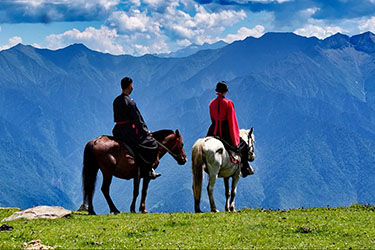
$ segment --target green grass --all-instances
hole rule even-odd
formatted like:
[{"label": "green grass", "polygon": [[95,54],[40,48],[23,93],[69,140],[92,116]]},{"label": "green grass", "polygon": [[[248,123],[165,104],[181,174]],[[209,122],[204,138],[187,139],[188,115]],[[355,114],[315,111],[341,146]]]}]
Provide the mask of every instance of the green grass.
[{"label": "green grass", "polygon": [[[358,205],[354,205],[348,208],[319,208],[278,211],[245,209],[235,213],[205,213],[201,214],[187,213],[172,213],[136,214],[124,213],[117,215],[105,215],[89,216],[81,212],[74,212],[70,217],[52,220],[45,219],[33,220],[19,220],[0,223],[1,225],[5,223],[15,228],[11,231],[0,231],[0,249],[19,249],[23,247],[23,243],[39,239],[43,244],[60,249],[133,249],[137,248],[152,249],[241,249],[245,248],[270,249],[351,249],[375,249],[375,207]],[[0,209],[0,220],[18,210],[11,209]]]}]

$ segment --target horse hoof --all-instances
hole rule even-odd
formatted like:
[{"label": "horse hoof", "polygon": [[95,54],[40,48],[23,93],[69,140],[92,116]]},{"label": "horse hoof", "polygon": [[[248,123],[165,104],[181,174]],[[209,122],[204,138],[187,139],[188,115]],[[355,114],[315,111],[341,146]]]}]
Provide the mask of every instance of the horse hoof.
[{"label": "horse hoof", "polygon": [[82,204],[77,211],[82,211],[87,212],[88,210],[88,206],[84,204]]},{"label": "horse hoof", "polygon": [[111,211],[111,213],[115,215],[120,214],[120,211],[116,210],[118,211]]},{"label": "horse hoof", "polygon": [[97,214],[93,211],[89,211],[88,214],[91,215],[95,215]]},{"label": "horse hoof", "polygon": [[146,214],[148,214],[148,211],[146,210],[142,210],[141,213]]},{"label": "horse hoof", "polygon": [[214,213],[219,212],[219,210],[218,209],[214,209],[210,211]]}]

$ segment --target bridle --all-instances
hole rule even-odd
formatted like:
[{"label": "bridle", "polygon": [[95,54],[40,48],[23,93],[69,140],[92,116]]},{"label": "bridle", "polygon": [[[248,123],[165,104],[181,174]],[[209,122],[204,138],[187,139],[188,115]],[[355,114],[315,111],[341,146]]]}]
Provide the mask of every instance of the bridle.
[{"label": "bridle", "polygon": [[252,133],[250,132],[249,131],[248,138],[248,145],[250,148],[250,152],[254,152],[254,141],[252,137]]},{"label": "bridle", "polygon": [[178,161],[180,159],[178,158],[184,159],[183,155],[181,154],[178,155],[172,152],[172,150],[173,150],[178,146],[180,142],[180,138],[176,137],[176,141],[174,145],[170,149],[157,140],[156,141],[158,144],[160,146],[168,152],[174,159]]}]

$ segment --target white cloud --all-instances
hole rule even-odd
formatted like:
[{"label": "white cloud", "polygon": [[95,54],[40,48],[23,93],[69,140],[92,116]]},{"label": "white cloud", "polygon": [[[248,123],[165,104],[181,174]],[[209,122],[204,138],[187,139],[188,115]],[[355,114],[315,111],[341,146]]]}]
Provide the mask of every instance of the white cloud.
[{"label": "white cloud", "polygon": [[195,21],[197,25],[197,26],[210,28],[215,27],[222,27],[222,26],[226,27],[230,26],[246,17],[246,13],[242,10],[238,11],[230,10],[226,10],[215,13],[209,13],[202,7],[204,6],[198,6],[197,9],[197,14],[193,17],[193,21]]},{"label": "white cloud", "polygon": [[144,3],[155,7],[156,6],[160,6],[160,4],[162,4],[166,1],[164,0],[143,0]]},{"label": "white cloud", "polygon": [[230,28],[234,24],[246,18],[246,13],[242,10],[237,11],[235,10],[225,10],[214,13],[208,12],[203,6],[195,5],[195,14],[191,15],[174,7],[167,8],[166,12],[161,16],[154,16],[159,20],[160,24],[164,31],[169,36],[174,38],[177,40],[182,40],[187,39],[192,43],[201,44],[205,42],[211,42],[223,32],[226,28]]},{"label": "white cloud", "polygon": [[11,37],[8,41],[8,44],[0,46],[0,50],[3,50],[8,49],[20,43],[22,43],[22,38],[17,36],[13,36],[15,37]]},{"label": "white cloud", "polygon": [[249,36],[255,37],[257,38],[261,37],[264,33],[264,27],[260,25],[256,25],[253,29],[249,29],[245,27],[241,27],[237,32],[236,34],[230,34],[226,36],[223,40],[228,43],[232,43],[234,41],[238,40],[242,40]]},{"label": "white cloud", "polygon": [[140,0],[130,0],[130,3],[137,7],[139,7],[141,4]]},{"label": "white cloud", "polygon": [[116,54],[123,54],[124,52],[123,48],[120,44],[115,41],[118,36],[116,30],[112,30],[105,26],[103,26],[99,29],[88,27],[82,32],[76,29],[69,30],[61,34],[53,34],[46,37],[47,42],[49,48],[54,49],[62,48],[74,43],[83,43],[91,49],[107,53]]},{"label": "white cloud", "polygon": [[109,17],[107,21],[107,25],[113,28],[116,28],[119,32],[123,33],[130,32],[156,32],[159,30],[157,22],[153,22],[150,17],[147,16],[146,13],[143,13],[138,10],[133,10],[130,15],[122,11],[116,11]]},{"label": "white cloud", "polygon": [[[63,33],[49,35],[46,39],[49,48],[55,49],[65,47],[73,43],[83,43],[91,49],[112,54],[129,54],[138,56],[147,53],[166,53],[180,49],[193,43],[197,44],[212,43],[222,40],[230,43],[236,40],[241,40],[249,36],[258,37],[264,34],[264,26],[254,24],[254,28],[243,27],[233,32],[233,25],[248,18],[247,14],[244,10],[232,9],[226,9],[213,12],[205,9],[205,5],[200,5],[192,0],[129,0],[127,3],[128,10],[118,10],[111,13],[104,25],[99,28],[89,27],[82,31],[75,29],[69,30]],[[104,3],[104,0],[94,0],[98,3]]]},{"label": "white cloud", "polygon": [[[216,42],[225,29],[229,29],[236,23],[247,18],[245,10],[223,10],[216,12],[209,12],[201,5],[194,3],[190,0],[167,0],[165,1],[153,0],[142,1],[142,8],[131,7],[128,11],[114,11],[105,23],[111,29],[116,30],[119,36],[117,42],[122,39],[121,44],[124,44],[124,51],[135,51],[131,54],[139,55],[145,53],[166,53],[181,48],[182,46],[194,43],[199,44]],[[255,34],[255,30],[251,32],[243,28],[237,36],[243,39],[245,35]],[[189,6],[190,12],[183,11],[180,5]],[[152,11],[156,8],[160,9],[157,11]]]},{"label": "white cloud", "polygon": [[369,19],[367,19],[360,22],[359,27],[360,32],[364,32],[368,31],[375,32],[375,17],[373,16]]},{"label": "white cloud", "polygon": [[294,32],[295,34],[303,36],[310,37],[314,36],[320,39],[323,39],[330,36],[335,34],[339,32],[339,33],[343,33],[343,29],[341,27],[337,26],[321,26],[310,24],[309,24],[305,26],[305,27],[297,29]]}]

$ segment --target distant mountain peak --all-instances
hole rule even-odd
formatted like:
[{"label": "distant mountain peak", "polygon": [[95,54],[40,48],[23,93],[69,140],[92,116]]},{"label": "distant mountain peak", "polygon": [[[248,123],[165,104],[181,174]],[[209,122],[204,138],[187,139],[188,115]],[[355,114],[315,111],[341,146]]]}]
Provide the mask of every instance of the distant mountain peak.
[{"label": "distant mountain peak", "polygon": [[162,57],[177,57],[175,58],[182,57],[186,57],[194,54],[198,52],[199,51],[204,50],[215,49],[219,49],[228,45],[227,43],[221,40],[217,42],[212,44],[204,43],[201,45],[194,44],[194,43],[185,48],[181,49],[177,51],[166,54],[158,54],[155,56]]},{"label": "distant mountain peak", "polygon": [[8,49],[2,51],[16,52],[20,52],[25,54],[29,54],[34,52],[36,48],[32,47],[34,46],[29,45],[25,45],[21,43],[18,43],[18,44]]},{"label": "distant mountain peak", "polygon": [[277,40],[281,41],[281,40],[290,42],[295,41],[295,42],[299,42],[303,41],[308,40],[315,42],[319,41],[318,40],[318,38],[314,37],[307,37],[301,36],[292,32],[269,32],[267,33],[266,33],[261,37],[258,39],[265,41],[273,41]]},{"label": "distant mountain peak", "polygon": [[339,33],[337,33],[333,35],[324,39],[323,42],[323,46],[326,48],[335,49],[339,49],[351,46],[350,41],[350,37],[346,35]]},{"label": "distant mountain peak", "polygon": [[340,39],[349,40],[350,38],[350,37],[346,35],[339,32],[337,32],[337,33],[327,38],[331,38]]},{"label": "distant mountain peak", "polygon": [[34,48],[33,46],[29,45],[25,45],[21,43],[18,43],[18,44],[10,48],[11,49],[21,50],[24,49],[29,48],[27,49]]},{"label": "distant mountain peak", "polygon": [[272,37],[289,37],[293,36],[295,37],[300,36],[292,32],[268,32],[266,33],[262,36],[261,37],[261,38]]},{"label": "distant mountain peak", "polygon": [[350,38],[350,42],[354,45],[357,50],[363,51],[369,53],[375,53],[375,35],[371,32],[370,31],[357,35],[353,36]]},{"label": "distant mountain peak", "polygon": [[74,43],[76,44],[72,44],[62,49],[78,50],[90,50],[90,51],[92,50],[88,48],[88,47],[81,43]]}]

